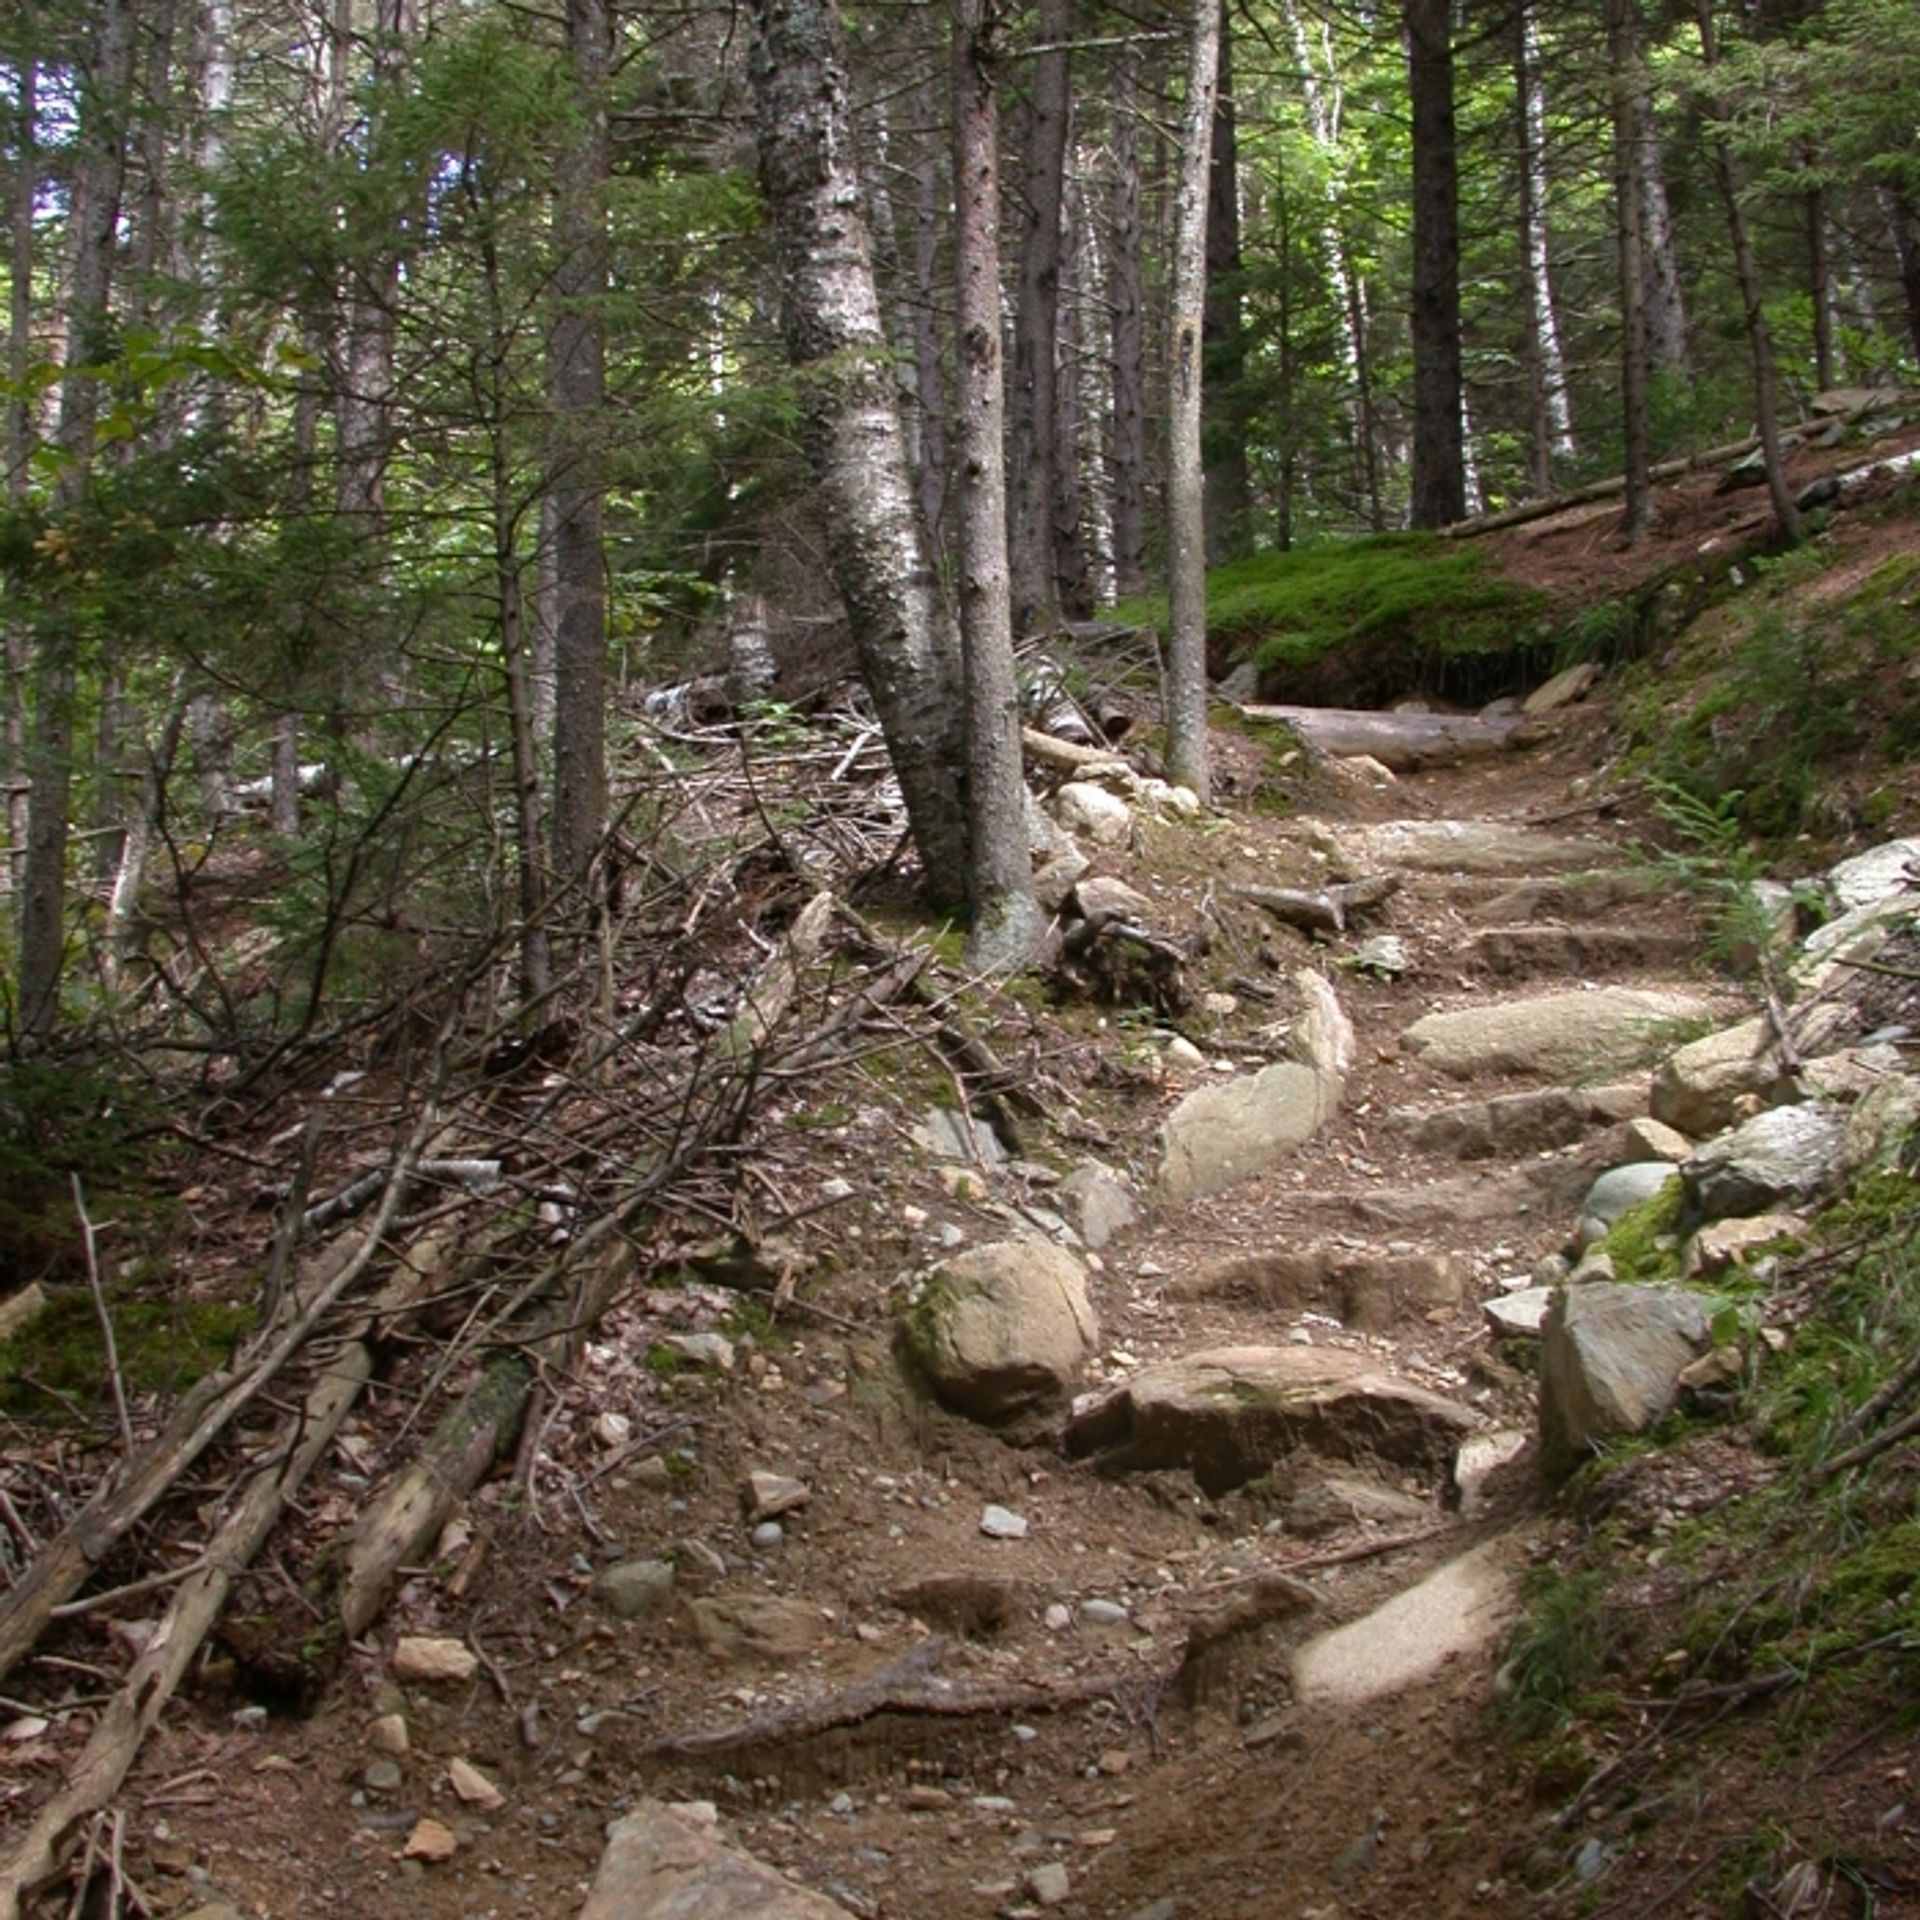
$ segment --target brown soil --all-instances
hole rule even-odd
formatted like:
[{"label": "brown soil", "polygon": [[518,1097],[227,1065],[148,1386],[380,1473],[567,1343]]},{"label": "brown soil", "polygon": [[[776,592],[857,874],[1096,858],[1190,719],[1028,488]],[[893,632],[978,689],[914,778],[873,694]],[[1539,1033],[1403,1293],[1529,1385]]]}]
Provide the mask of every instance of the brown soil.
[{"label": "brown soil", "polygon": [[[1287,1656],[1305,1632],[1356,1617],[1466,1546],[1493,1539],[1518,1571],[1554,1559],[1584,1523],[1545,1504],[1523,1468],[1485,1512],[1463,1519],[1440,1484],[1406,1482],[1426,1521],[1292,1532],[1253,1494],[1206,1499],[1182,1476],[1107,1478],[1066,1461],[1046,1433],[1015,1443],[941,1412],[904,1387],[890,1358],[889,1313],[948,1225],[974,1244],[1008,1232],[1007,1208],[1049,1203],[1043,1172],[996,1174],[985,1201],[955,1198],[907,1131],[949,1084],[937,1066],[884,1055],[768,1101],[750,1143],[756,1186],[801,1285],[773,1327],[741,1336],[737,1296],[712,1280],[642,1289],[598,1332],[580,1369],[547,1400],[529,1487],[491,1482],[461,1522],[487,1556],[460,1598],[449,1585],[462,1545],[417,1572],[309,1711],[246,1712],[247,1616],[283,1638],[306,1630],[286,1572],[354,1509],[394,1440],[398,1390],[372,1406],[237,1609],[242,1626],[150,1741],[125,1793],[128,1871],[160,1913],[223,1895],[248,1914],[442,1920],[574,1912],[592,1875],[607,1822],[640,1795],[715,1801],[728,1837],[862,1914],[970,1919],[1026,1908],[1026,1870],[1056,1857],[1071,1873],[1070,1916],[1221,1920],[1517,1913],[1734,1912],[1759,1833],[1779,1856],[1854,1862],[1887,1916],[1920,1913],[1920,1815],[1897,1703],[1862,1698],[1857,1719],[1802,1729],[1792,1768],[1748,1721],[1660,1735],[1660,1767],[1637,1814],[1603,1793],[1576,1810],[1565,1764],[1510,1734],[1495,1701],[1496,1650],[1450,1664],[1429,1684],[1349,1713],[1294,1704]],[[1440,1081],[1399,1049],[1399,1034],[1421,1012],[1575,981],[1501,978],[1464,958],[1488,883],[1418,875],[1362,930],[1398,933],[1413,964],[1397,983],[1336,973],[1358,1040],[1355,1084],[1335,1125],[1269,1174],[1147,1223],[1107,1249],[1092,1280],[1104,1335],[1096,1381],[1160,1357],[1238,1341],[1359,1347],[1504,1427],[1531,1422],[1525,1359],[1493,1350],[1478,1303],[1564,1241],[1570,1214],[1548,1206],[1382,1234],[1353,1211],[1365,1196],[1490,1169],[1417,1154],[1385,1123],[1390,1111],[1513,1089]],[[1323,870],[1297,820],[1246,804],[1203,833],[1151,827],[1123,870],[1176,938],[1218,920],[1202,986],[1234,994],[1236,1010],[1187,1024],[1210,1064],[1175,1070],[1116,1011],[1000,1002],[993,1041],[1044,1094],[1056,1119],[1023,1144],[1032,1159],[1094,1150],[1145,1180],[1164,1111],[1223,1062],[1264,1062],[1290,968],[1325,955],[1224,894],[1231,881],[1299,882]],[[1243,797],[1294,780],[1293,801],[1326,819],[1496,818],[1601,834],[1630,861],[1636,807],[1605,784],[1609,716],[1596,703],[1526,753],[1382,784],[1270,766],[1265,745],[1223,734],[1225,784]],[[1475,1282],[1461,1307],[1369,1332],[1191,1287],[1215,1263],[1338,1235],[1469,1255]],[[781,1728],[780,1710],[848,1689],[915,1654],[937,1683],[1020,1690],[1012,1708],[961,1715],[893,1710],[810,1734]],[[716,1658],[691,1630],[690,1603],[719,1594],[780,1596],[808,1610],[811,1644],[771,1665]],[[1256,1573],[1293,1569],[1314,1592],[1315,1613],[1250,1629],[1182,1679],[1187,1628]],[[643,1623],[613,1621],[588,1593],[600,1566],[660,1554],[678,1562],[674,1603]],[[403,1632],[464,1638],[485,1663],[471,1684],[393,1696],[388,1661]],[[1701,1474],[1717,1499],[1757,1470],[1737,1439],[1657,1466],[1640,1545]],[[0,1753],[0,1807],[24,1811],[79,1743],[80,1719]],[[757,1467],[800,1474],[813,1493],[774,1548],[751,1545],[738,1487]],[[944,1619],[891,1598],[935,1574],[1015,1585],[999,1623]],[[86,1668],[33,1673],[36,1700],[95,1691],[126,1655],[105,1626],[78,1622],[57,1649]],[[1599,519],[1509,538],[1556,573],[1614,565]],[[367,1789],[369,1720],[403,1703],[412,1739],[397,1792]],[[661,1362],[664,1336],[732,1323],[740,1362],[731,1376]],[[719,1760],[676,1758],[654,1744],[766,1720]],[[453,1758],[477,1764],[505,1796],[495,1811],[461,1805],[446,1780]],[[418,1815],[444,1820],[460,1843],[444,1864],[401,1857]],[[1130,1625],[1048,1627],[1048,1607],[1120,1600]],[[608,1413],[664,1437],[649,1467],[594,1430]],[[978,1519],[990,1501],[1028,1518],[1024,1541],[985,1539]],[[1685,928],[1688,907],[1669,891],[1633,915],[1640,928]],[[1671,540],[1697,544],[1707,509],[1684,506]],[[1606,1869],[1589,1887],[1575,1864],[1591,1841]]]}]

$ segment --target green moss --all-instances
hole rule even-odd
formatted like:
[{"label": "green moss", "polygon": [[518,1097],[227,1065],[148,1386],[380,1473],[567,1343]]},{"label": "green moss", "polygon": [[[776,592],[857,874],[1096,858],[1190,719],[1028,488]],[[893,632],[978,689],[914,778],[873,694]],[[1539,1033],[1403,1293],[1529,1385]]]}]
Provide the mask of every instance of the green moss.
[{"label": "green moss", "polygon": [[1601,1245],[1612,1262],[1616,1278],[1622,1282],[1643,1283],[1678,1279],[1680,1270],[1680,1230],[1686,1206],[1684,1183],[1676,1172],[1657,1193],[1616,1219]]},{"label": "green moss", "polygon": [[[90,1414],[106,1404],[110,1392],[104,1342],[90,1295],[77,1290],[52,1294],[44,1311],[0,1344],[0,1411],[42,1421],[70,1407]],[[151,1297],[110,1299],[110,1311],[122,1378],[130,1395],[179,1392],[225,1361],[256,1322],[252,1307]]]},{"label": "green moss", "polygon": [[[1421,685],[1439,690],[1483,680],[1489,663],[1504,663],[1510,672],[1536,652],[1544,660],[1551,651],[1551,603],[1545,594],[1487,573],[1483,550],[1424,534],[1393,534],[1258,556],[1212,571],[1207,586],[1208,649],[1217,670],[1250,658],[1260,670],[1262,691],[1270,698],[1338,695],[1352,704],[1365,704]],[[1165,598],[1143,598],[1116,609],[1116,618],[1166,627]]]}]

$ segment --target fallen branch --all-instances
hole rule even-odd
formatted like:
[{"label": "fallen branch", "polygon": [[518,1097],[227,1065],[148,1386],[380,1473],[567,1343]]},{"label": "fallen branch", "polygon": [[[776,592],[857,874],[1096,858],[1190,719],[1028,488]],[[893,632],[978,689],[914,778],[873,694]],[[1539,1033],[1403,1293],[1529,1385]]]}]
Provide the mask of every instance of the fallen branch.
[{"label": "fallen branch", "polygon": [[1289,727],[1311,751],[1337,757],[1365,755],[1398,772],[1451,764],[1526,747],[1542,738],[1541,720],[1522,714],[1473,715],[1249,704],[1238,709],[1249,720]]},{"label": "fallen branch", "polygon": [[863,1722],[886,1712],[942,1718],[1049,1712],[1112,1694],[1117,1682],[1112,1674],[1082,1676],[1054,1685],[1014,1682],[955,1683],[935,1678],[934,1669],[953,1643],[937,1635],[923,1641],[868,1678],[823,1698],[797,1702],[728,1726],[697,1733],[670,1735],[651,1742],[641,1750],[645,1757],[712,1760],[773,1743],[785,1744]]},{"label": "fallen branch", "polygon": [[120,1478],[104,1484],[38,1554],[27,1572],[0,1604],[0,1679],[32,1649],[58,1606],[72,1597],[125,1533],[139,1522],[299,1349],[323,1316],[359,1281],[373,1261],[399,1207],[407,1175],[439,1120],[430,1101],[390,1172],[386,1195],[363,1237],[333,1248],[314,1264],[303,1301],[287,1324],[236,1370],[208,1375],[186,1396],[156,1440],[124,1465]]},{"label": "fallen branch", "polygon": [[1031,759],[1059,769],[1083,775],[1094,772],[1117,770],[1132,771],[1126,759],[1109,748],[1080,745],[1028,727],[1022,729],[1021,737],[1024,753]]}]

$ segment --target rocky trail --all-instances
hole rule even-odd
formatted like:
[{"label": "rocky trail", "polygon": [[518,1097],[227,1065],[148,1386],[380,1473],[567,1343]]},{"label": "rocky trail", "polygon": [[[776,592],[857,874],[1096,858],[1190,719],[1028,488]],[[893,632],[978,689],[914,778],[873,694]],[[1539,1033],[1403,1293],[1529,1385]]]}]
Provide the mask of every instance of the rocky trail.
[{"label": "rocky trail", "polygon": [[[530,1503],[497,1482],[471,1501],[311,1714],[282,1716],[207,1689],[151,1740],[129,1784],[127,1873],[154,1912],[403,1915],[1079,1916],[1147,1920],[1524,1912],[1585,1888],[1608,1863],[1508,1776],[1485,1717],[1527,1567],[1551,1551],[1539,1456],[1643,1425],[1716,1362],[1704,1314],[1664,1288],[1631,1299],[1580,1249],[1724,1127],[1785,1112],[1811,1119],[1716,1161],[1731,1215],[1810,1194],[1899,1058],[1867,1029],[1896,1023],[1885,1003],[1795,1045],[1703,965],[1698,903],[1640,853],[1641,828],[1595,773],[1604,721],[1575,705],[1467,760],[1393,773],[1373,758],[1316,759],[1309,807],[1291,815],[1240,804],[1204,824],[1136,819],[1079,887],[1128,920],[1210,942],[1182,1016],[1159,1025],[1081,1010],[1078,1029],[1008,1003],[992,1038],[1046,1096],[1015,1144],[915,1109],[911,1089],[797,1085],[777,1131],[781,1180],[806,1186],[801,1250],[823,1278],[746,1330],[711,1278],[618,1309],[546,1405]],[[1258,899],[1385,881],[1335,929],[1303,934]],[[1221,743],[1250,785],[1271,751],[1255,724]],[[912,1386],[895,1359],[895,1319],[933,1395]]]}]

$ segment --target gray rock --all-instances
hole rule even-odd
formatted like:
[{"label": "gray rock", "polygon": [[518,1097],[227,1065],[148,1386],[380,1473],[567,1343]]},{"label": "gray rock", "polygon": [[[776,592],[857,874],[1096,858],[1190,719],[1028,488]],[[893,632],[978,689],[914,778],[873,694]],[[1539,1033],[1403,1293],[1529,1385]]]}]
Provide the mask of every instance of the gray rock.
[{"label": "gray rock", "polygon": [[1288,1040],[1294,1058],[1320,1075],[1333,1089],[1336,1102],[1352,1067],[1356,1042],[1354,1030],[1331,983],[1315,970],[1302,968],[1294,976],[1303,1007]]},{"label": "gray rock", "polygon": [[1280,1517],[1288,1533],[1304,1538],[1315,1538],[1359,1525],[1392,1526],[1415,1526],[1432,1517],[1431,1504],[1367,1476],[1331,1472],[1307,1478],[1290,1493],[1281,1508]]},{"label": "gray rock", "polygon": [[1463,965],[1505,977],[1549,973],[1564,976],[1582,976],[1612,971],[1682,969],[1697,950],[1698,942],[1690,933],[1657,927],[1605,924],[1486,926],[1470,935],[1457,952]]},{"label": "gray rock", "polygon": [[1133,814],[1126,801],[1089,781],[1071,781],[1061,786],[1054,796],[1050,812],[1057,823],[1068,832],[1098,847],[1125,846],[1133,834]]},{"label": "gray rock", "polygon": [[1653,1057],[1676,1027],[1711,1016],[1714,1004],[1704,996],[1686,991],[1608,987],[1589,992],[1562,992],[1430,1014],[1405,1031],[1401,1043],[1428,1066],[1454,1077],[1509,1073],[1564,1077],[1613,1071]]},{"label": "gray rock", "polygon": [[1538,874],[1592,866],[1610,851],[1604,843],[1590,838],[1554,835],[1537,829],[1484,820],[1407,820],[1384,823],[1364,830],[1360,836],[1368,865],[1419,871],[1481,875]]},{"label": "gray rock", "polygon": [[646,1800],[610,1827],[604,1852],[580,1920],[851,1920],[846,1907],[801,1887],[768,1866],[723,1844],[710,1829],[682,1817],[658,1801]]},{"label": "gray rock", "polygon": [[1804,1233],[1806,1224],[1800,1217],[1785,1211],[1707,1222],[1691,1237],[1684,1252],[1683,1267],[1686,1274],[1711,1276],[1746,1262],[1747,1255],[1773,1242]]},{"label": "gray rock", "polygon": [[1213,1264],[1176,1283],[1168,1292],[1181,1299],[1240,1298],[1277,1312],[1319,1308],[1333,1312],[1347,1325],[1377,1331],[1434,1310],[1455,1307],[1464,1296],[1472,1267],[1464,1255],[1395,1248],[1280,1245],[1260,1253]]},{"label": "gray rock", "polygon": [[381,1758],[368,1763],[362,1774],[363,1784],[369,1792],[384,1795],[396,1793],[401,1789],[404,1779],[403,1770],[395,1759]]},{"label": "gray rock", "polygon": [[1517,1216],[1550,1217],[1574,1211],[1597,1171],[1591,1152],[1542,1157],[1477,1173],[1460,1175],[1414,1188],[1378,1188],[1355,1195],[1349,1204],[1353,1219],[1368,1226],[1437,1234],[1464,1222],[1508,1222]]},{"label": "gray rock", "polygon": [[1697,1150],[1684,1167],[1689,1188],[1700,1211],[1713,1220],[1763,1211],[1777,1204],[1805,1201],[1835,1182],[1844,1169],[1845,1119],[1831,1107],[1811,1103],[1769,1109]]},{"label": "gray rock", "polygon": [[1069,1898],[1071,1889],[1070,1877],[1065,1866],[1056,1861],[1049,1861],[1030,1870],[1026,1877],[1028,1891],[1037,1904],[1043,1907],[1054,1907],[1062,1904]]},{"label": "gray rock", "polygon": [[1603,1443],[1645,1432],[1674,1404],[1683,1370],[1711,1345],[1705,1308],[1699,1297],[1680,1288],[1596,1282],[1564,1289],[1556,1297],[1542,1333],[1539,1415],[1543,1455],[1551,1472],[1568,1471]]},{"label": "gray rock", "polygon": [[1081,918],[1098,923],[1116,919],[1147,920],[1153,912],[1152,904],[1145,895],[1118,878],[1110,876],[1093,876],[1081,880],[1074,889],[1073,904]]},{"label": "gray rock", "polygon": [[741,1500],[747,1519],[752,1523],[773,1519],[802,1507],[810,1501],[811,1493],[806,1483],[798,1478],[762,1469],[749,1471],[741,1489]]},{"label": "gray rock", "polygon": [[785,1537],[784,1529],[778,1521],[768,1520],[755,1525],[750,1532],[750,1542],[756,1549],[767,1551],[782,1544]]},{"label": "gray rock", "polygon": [[1582,698],[1599,679],[1599,668],[1594,662],[1581,662],[1564,669],[1527,695],[1520,709],[1531,717],[1558,710]]},{"label": "gray rock", "polygon": [[1697,1140],[1715,1134],[1733,1123],[1752,1100],[1770,1105],[1791,1096],[1793,1083],[1778,1050],[1770,1020],[1762,1015],[1704,1036],[1674,1051],[1655,1072],[1650,1102],[1653,1117]]},{"label": "gray rock", "polygon": [[1539,1337],[1553,1298],[1553,1288],[1536,1286],[1493,1297],[1483,1302],[1483,1312],[1495,1336],[1530,1339]]},{"label": "gray rock", "polygon": [[727,1373],[733,1372],[736,1362],[736,1352],[733,1342],[724,1335],[714,1331],[667,1334],[662,1343],[692,1364]]},{"label": "gray rock", "polygon": [[1629,1211],[1660,1194],[1669,1181],[1679,1178],[1676,1166],[1664,1159],[1632,1163],[1607,1170],[1593,1183],[1581,1205],[1577,1241],[1582,1250],[1603,1238],[1612,1225]]},{"label": "gray rock", "polygon": [[1454,1403],[1374,1367],[1366,1357],[1344,1350],[1293,1346],[1220,1348],[1143,1368],[1117,1389],[1072,1416],[1063,1439],[1070,1457],[1097,1456],[1106,1471],[1186,1469],[1209,1495],[1224,1492],[1270,1470],[1276,1462],[1306,1447],[1323,1459],[1379,1461],[1438,1471],[1474,1418]]},{"label": "gray rock", "polygon": [[1163,1200],[1177,1204],[1211,1193],[1262,1171],[1318,1133],[1337,1110],[1341,1084],[1307,1065],[1285,1061],[1220,1084],[1197,1088],[1180,1102],[1161,1129],[1157,1191]]},{"label": "gray rock", "polygon": [[1124,1626],[1130,1623],[1130,1614],[1124,1605],[1111,1600],[1096,1597],[1083,1600],[1078,1606],[1079,1617],[1088,1625],[1098,1627]]},{"label": "gray rock", "polygon": [[1011,1540],[1025,1539],[1029,1530],[1029,1523],[1025,1517],[997,1504],[988,1504],[983,1508],[979,1524],[981,1533],[992,1539]]},{"label": "gray rock", "polygon": [[1827,882],[1843,914],[1875,904],[1920,885],[1920,837],[1891,841],[1840,862],[1828,871]]},{"label": "gray rock", "polygon": [[655,1610],[671,1595],[675,1582],[675,1570],[671,1562],[655,1559],[635,1559],[604,1568],[593,1583],[594,1598],[606,1611],[621,1619],[634,1619]]},{"label": "gray rock", "polygon": [[1624,1136],[1627,1147],[1639,1162],[1663,1161],[1676,1164],[1690,1156],[1696,1144],[1677,1129],[1649,1115],[1641,1115],[1626,1123]]},{"label": "gray rock", "polygon": [[914,1140],[937,1158],[948,1160],[979,1161],[990,1167],[1002,1166],[1007,1158],[1006,1151],[989,1122],[967,1117],[945,1108],[933,1108],[914,1132]]},{"label": "gray rock", "polygon": [[1372,973],[1389,980],[1401,978],[1409,970],[1410,960],[1404,941],[1397,936],[1384,934],[1373,936],[1361,942],[1350,956],[1350,964],[1358,971]]},{"label": "gray rock", "polygon": [[1451,1479],[1459,1495],[1462,1517],[1471,1518],[1484,1511],[1492,1500],[1495,1479],[1524,1454],[1533,1436],[1521,1430],[1507,1429],[1469,1437],[1457,1450]]},{"label": "gray rock", "polygon": [[899,1322],[902,1346],[944,1403],[974,1418],[998,1422],[1049,1410],[1065,1400],[1099,1337],[1082,1266],[1071,1254],[1034,1234],[958,1253],[935,1268],[920,1299]]},{"label": "gray rock", "polygon": [[1858,1173],[1893,1163],[1920,1122],[1920,1080],[1903,1073],[1888,1076],[1853,1108],[1848,1117],[1843,1145],[1843,1160],[1848,1171]]},{"label": "gray rock", "polygon": [[1069,842],[1063,851],[1054,854],[1035,866],[1033,880],[1035,897],[1042,909],[1050,915],[1061,911],[1078,883],[1089,870],[1091,863],[1087,856]]},{"label": "gray rock", "polygon": [[1061,1183],[1059,1193],[1067,1205],[1069,1217],[1088,1248],[1098,1251],[1139,1222],[1139,1210],[1129,1189],[1113,1170],[1091,1161],[1075,1168]]}]

